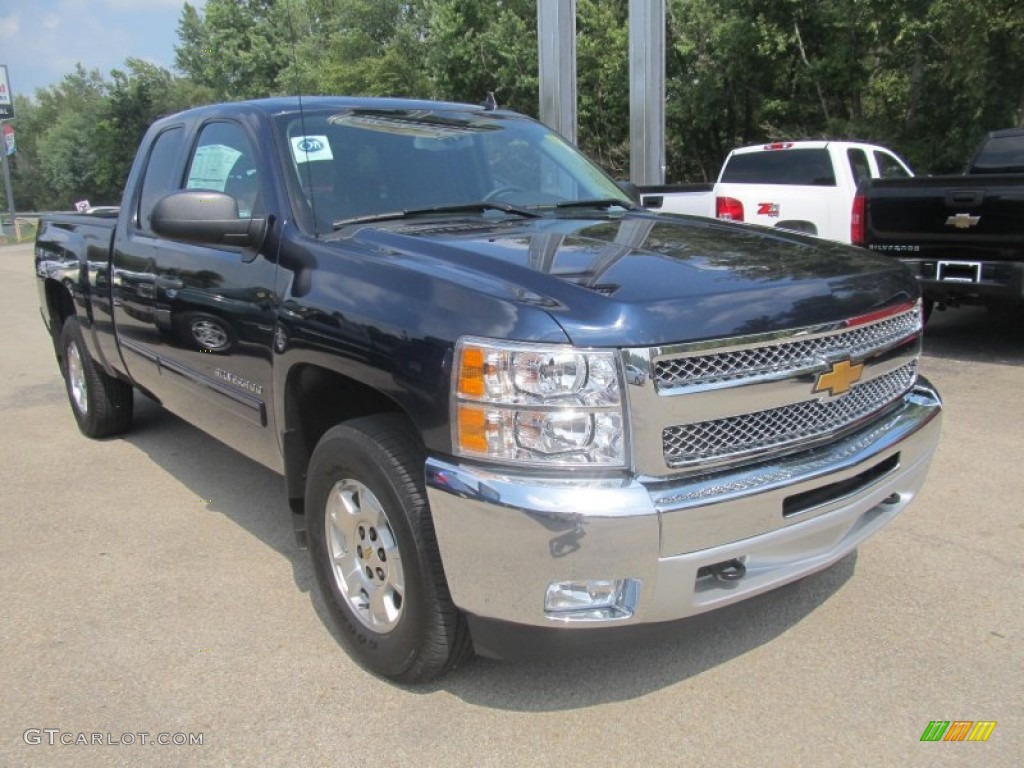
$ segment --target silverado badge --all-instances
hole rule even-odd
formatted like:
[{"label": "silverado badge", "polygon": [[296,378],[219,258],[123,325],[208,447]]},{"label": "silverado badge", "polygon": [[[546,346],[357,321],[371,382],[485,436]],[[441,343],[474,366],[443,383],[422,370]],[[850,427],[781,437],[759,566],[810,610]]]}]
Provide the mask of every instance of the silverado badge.
[{"label": "silverado badge", "polygon": [[952,226],[958,229],[967,229],[977,225],[980,221],[980,216],[975,216],[968,213],[959,213],[948,217],[945,223],[948,226]]},{"label": "silverado badge", "polygon": [[828,371],[821,374],[817,378],[813,392],[818,393],[827,391],[832,396],[840,395],[848,391],[861,377],[863,369],[863,363],[854,364],[848,359],[833,363]]}]

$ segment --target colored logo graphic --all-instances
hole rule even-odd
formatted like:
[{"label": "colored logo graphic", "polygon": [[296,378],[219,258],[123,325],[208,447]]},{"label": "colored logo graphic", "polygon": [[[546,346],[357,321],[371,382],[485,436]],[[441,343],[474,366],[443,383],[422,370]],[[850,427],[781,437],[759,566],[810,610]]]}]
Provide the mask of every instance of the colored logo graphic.
[{"label": "colored logo graphic", "polygon": [[987,741],[991,735],[997,723],[996,721],[930,721],[919,741]]},{"label": "colored logo graphic", "polygon": [[833,363],[829,371],[818,376],[813,392],[817,393],[826,392],[833,397],[847,392],[861,377],[864,367],[862,363],[853,364],[849,359]]}]

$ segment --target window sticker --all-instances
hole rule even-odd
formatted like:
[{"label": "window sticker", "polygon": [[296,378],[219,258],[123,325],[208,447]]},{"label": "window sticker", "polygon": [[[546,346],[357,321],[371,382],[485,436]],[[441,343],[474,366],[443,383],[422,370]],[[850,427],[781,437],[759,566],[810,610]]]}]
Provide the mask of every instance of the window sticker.
[{"label": "window sticker", "polygon": [[333,154],[326,134],[315,136],[299,136],[290,138],[294,159],[297,164],[318,161],[333,160]]},{"label": "window sticker", "polygon": [[187,189],[206,189],[224,192],[228,175],[241,153],[233,148],[219,144],[197,147],[190,171],[187,183]]}]

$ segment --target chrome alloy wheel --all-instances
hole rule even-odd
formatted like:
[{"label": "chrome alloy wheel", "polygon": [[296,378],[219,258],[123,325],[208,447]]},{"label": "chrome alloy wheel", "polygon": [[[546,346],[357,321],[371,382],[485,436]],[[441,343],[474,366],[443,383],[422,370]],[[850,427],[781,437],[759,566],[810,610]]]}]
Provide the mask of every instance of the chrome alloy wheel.
[{"label": "chrome alloy wheel", "polygon": [[88,413],[88,398],[86,378],[84,366],[77,344],[72,343],[67,346],[66,355],[69,388],[75,404],[80,413],[84,414]]},{"label": "chrome alloy wheel", "polygon": [[405,591],[404,573],[396,540],[384,508],[369,488],[357,480],[345,479],[335,483],[328,496],[325,518],[325,538],[331,562],[331,568],[338,589],[354,615],[369,629],[380,634],[388,633],[396,627],[401,617]]},{"label": "chrome alloy wheel", "polygon": [[200,319],[194,321],[191,325],[191,332],[197,343],[205,349],[218,350],[227,346],[229,341],[228,335],[222,326],[212,320]]}]

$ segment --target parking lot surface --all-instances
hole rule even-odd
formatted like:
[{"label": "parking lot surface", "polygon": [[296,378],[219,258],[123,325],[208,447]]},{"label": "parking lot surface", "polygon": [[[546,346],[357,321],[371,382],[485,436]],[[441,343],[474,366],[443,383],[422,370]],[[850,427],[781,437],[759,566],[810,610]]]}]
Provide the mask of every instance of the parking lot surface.
[{"label": "parking lot surface", "polygon": [[[0,682],[0,766],[187,765],[491,766],[750,765],[909,766],[960,765],[1019,766],[1024,755],[1024,434],[1024,329],[975,308],[937,314],[928,329],[923,369],[947,402],[942,441],[924,491],[895,522],[831,569],[739,606],[673,625],[671,634],[629,649],[506,663],[475,658],[435,684],[409,689],[377,679],[354,664],[336,641],[314,584],[308,558],[294,545],[283,480],[137,395],[136,428],[122,439],[89,442],[76,429],[39,314],[30,245],[0,247]],[[997,722],[987,743],[920,742],[933,720]]]}]

